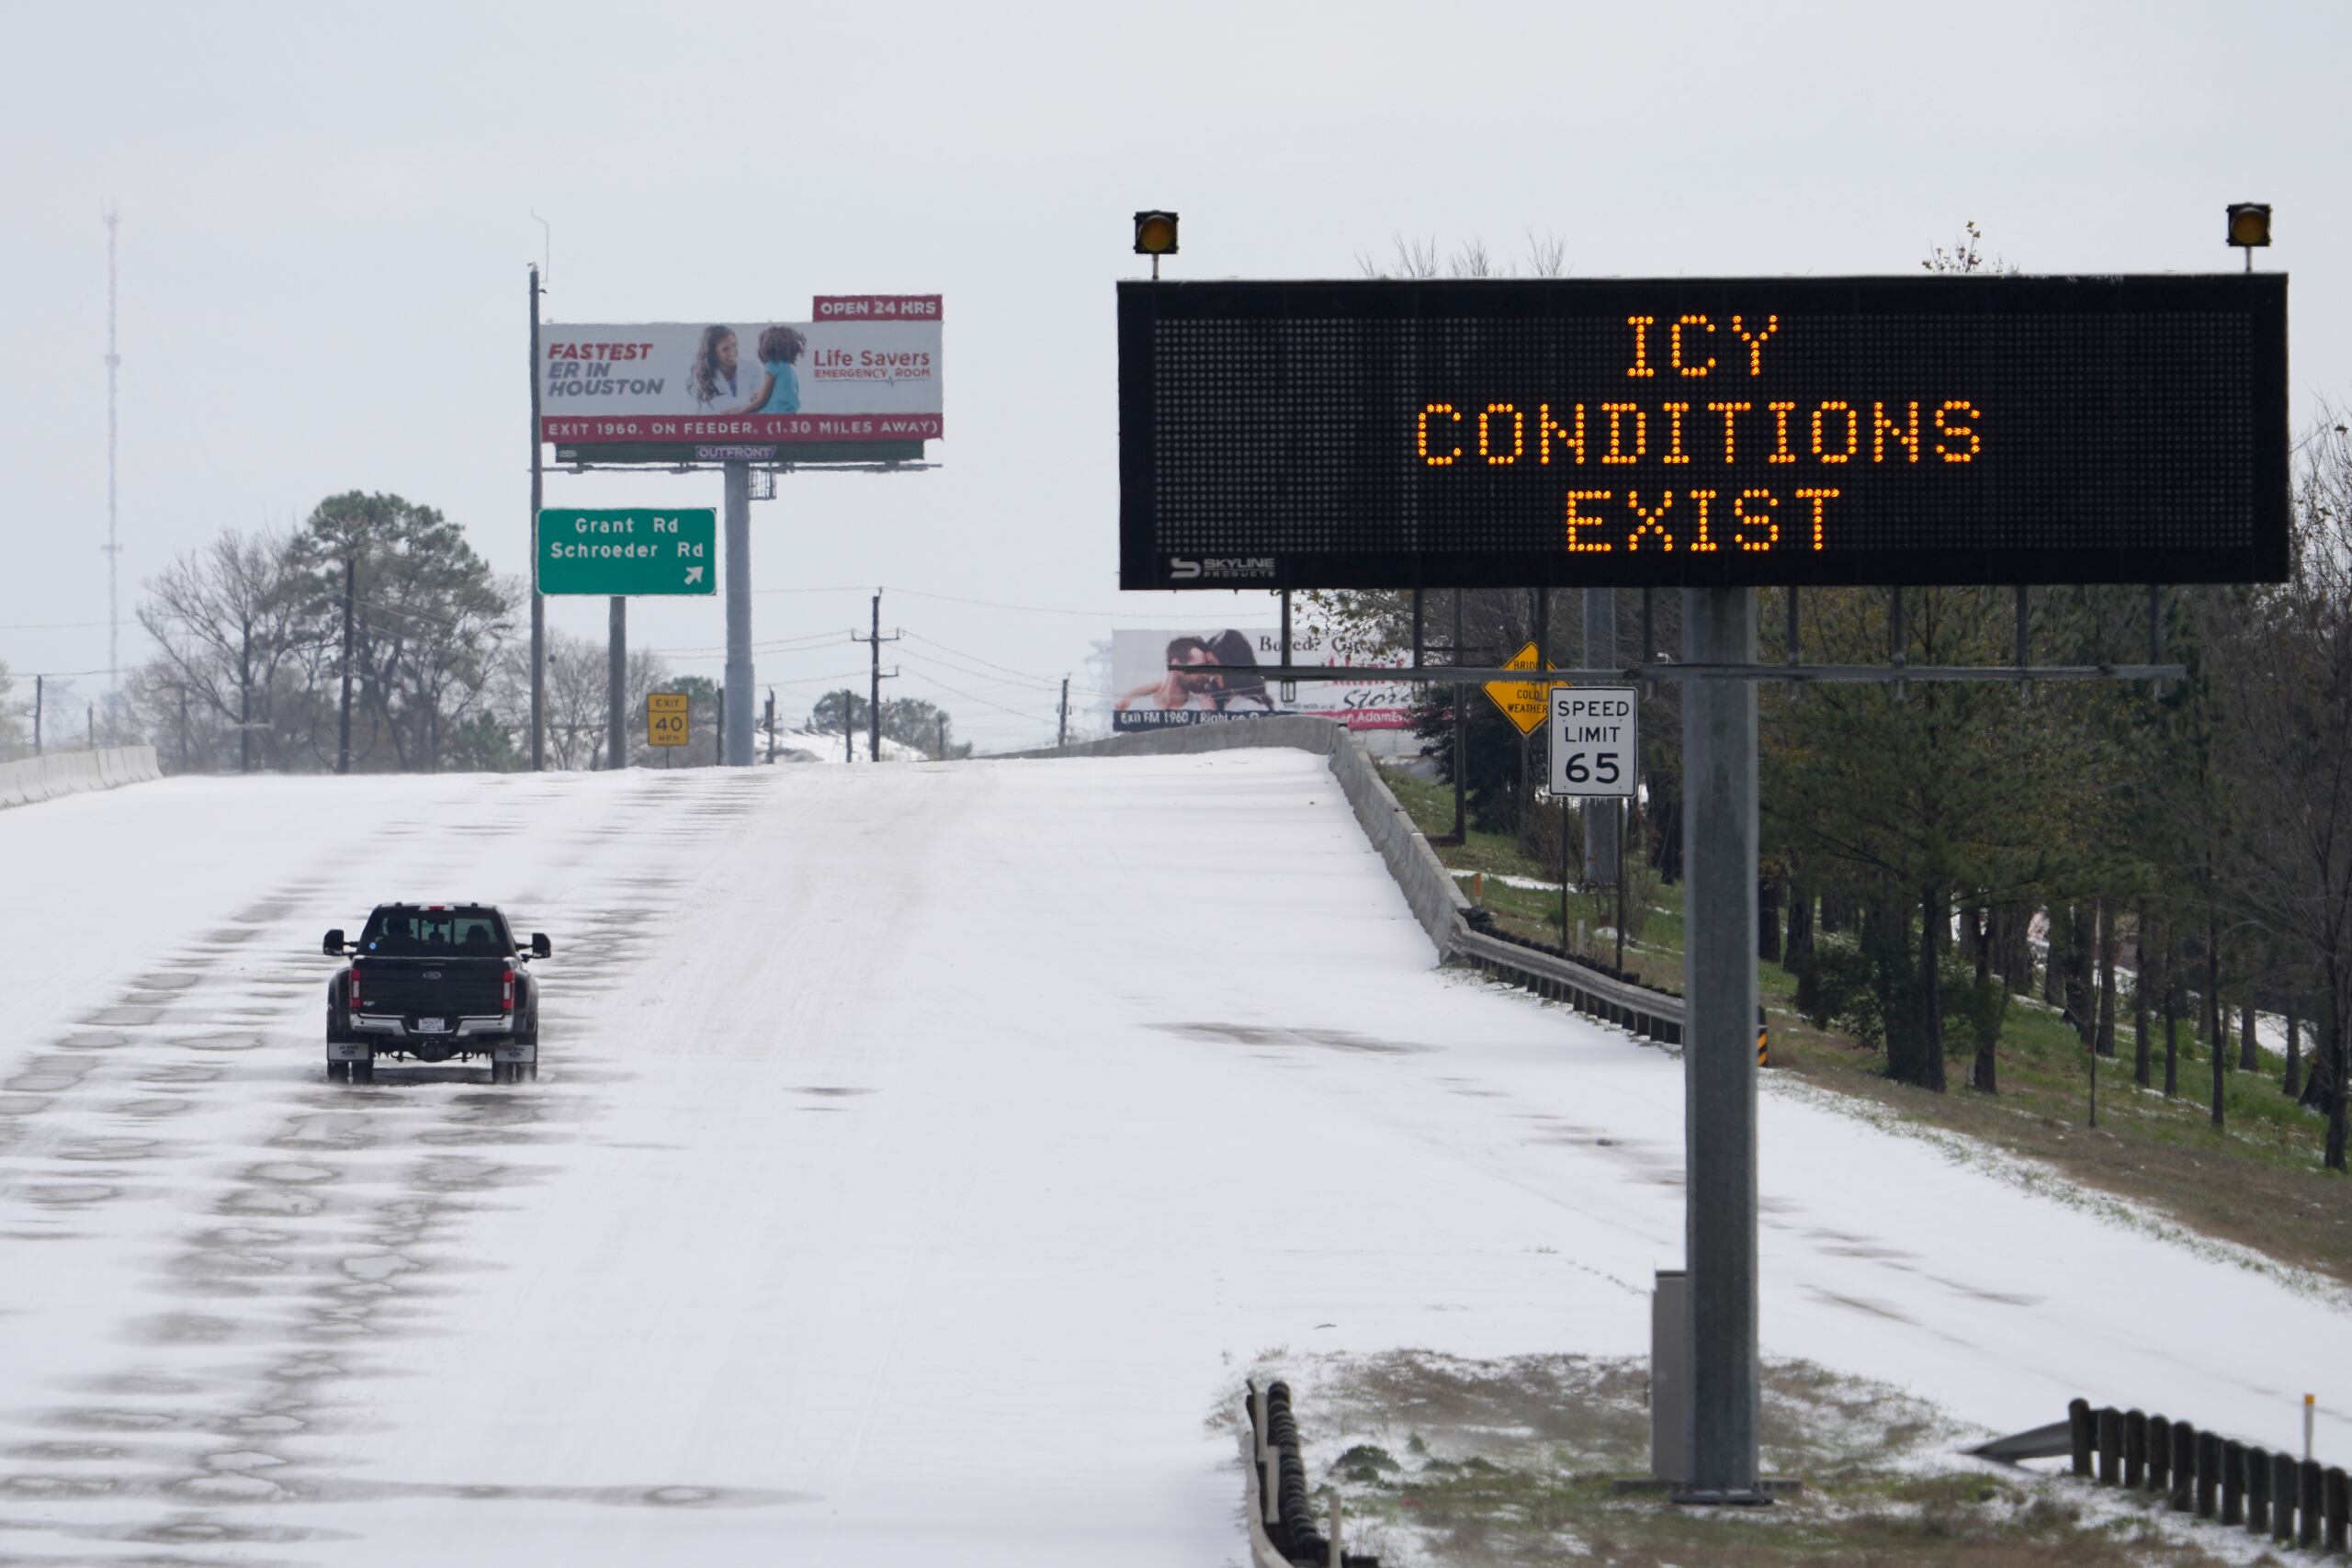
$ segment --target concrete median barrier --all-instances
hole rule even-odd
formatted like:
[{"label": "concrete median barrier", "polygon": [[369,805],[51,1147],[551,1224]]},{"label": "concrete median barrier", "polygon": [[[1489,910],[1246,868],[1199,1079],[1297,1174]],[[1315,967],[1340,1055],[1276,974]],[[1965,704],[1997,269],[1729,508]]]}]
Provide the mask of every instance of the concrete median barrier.
[{"label": "concrete median barrier", "polygon": [[0,808],[33,804],[68,795],[108,789],[160,778],[155,750],[151,745],[78,751],[49,752],[0,764]]}]

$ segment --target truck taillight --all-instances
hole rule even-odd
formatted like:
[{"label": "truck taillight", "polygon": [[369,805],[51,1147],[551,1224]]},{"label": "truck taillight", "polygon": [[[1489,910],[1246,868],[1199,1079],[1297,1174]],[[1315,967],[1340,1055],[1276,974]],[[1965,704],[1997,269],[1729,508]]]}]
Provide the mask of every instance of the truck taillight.
[{"label": "truck taillight", "polygon": [[348,1010],[355,1012],[359,1009],[361,998],[360,971],[356,964],[348,970],[346,988],[346,1002]]},{"label": "truck taillight", "polygon": [[503,969],[503,979],[502,1008],[503,1011],[512,1013],[514,1007],[515,971],[511,965]]}]

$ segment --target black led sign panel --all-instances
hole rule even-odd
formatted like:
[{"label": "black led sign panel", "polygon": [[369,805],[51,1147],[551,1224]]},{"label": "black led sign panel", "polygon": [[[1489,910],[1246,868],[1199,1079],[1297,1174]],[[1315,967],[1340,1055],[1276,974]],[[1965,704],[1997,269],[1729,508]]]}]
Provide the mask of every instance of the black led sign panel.
[{"label": "black led sign panel", "polygon": [[1123,586],[1127,589],[2249,581],[2282,579],[2287,564],[2286,279],[2278,275],[2204,276],[1136,283],[1119,287]]}]

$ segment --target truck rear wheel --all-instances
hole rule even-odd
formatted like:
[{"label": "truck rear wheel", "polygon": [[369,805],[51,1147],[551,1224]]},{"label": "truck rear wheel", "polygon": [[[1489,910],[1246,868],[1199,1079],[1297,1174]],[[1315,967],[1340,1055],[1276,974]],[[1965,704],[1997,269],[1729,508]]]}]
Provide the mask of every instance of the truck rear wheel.
[{"label": "truck rear wheel", "polygon": [[348,1082],[351,1077],[350,1063],[343,1061],[329,1061],[326,1065],[328,1081],[333,1082]]},{"label": "truck rear wheel", "polygon": [[371,1083],[375,1081],[375,1065],[372,1058],[354,1061],[347,1064],[350,1081],[356,1083]]}]

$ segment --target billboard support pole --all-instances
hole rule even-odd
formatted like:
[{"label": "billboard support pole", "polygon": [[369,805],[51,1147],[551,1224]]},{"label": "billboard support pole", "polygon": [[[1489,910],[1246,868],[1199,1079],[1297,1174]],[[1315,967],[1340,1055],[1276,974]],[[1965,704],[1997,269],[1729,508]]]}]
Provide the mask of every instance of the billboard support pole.
[{"label": "billboard support pole", "polygon": [[[1677,1501],[1713,1504],[1767,1503],[1759,1474],[1760,1372],[1758,1344],[1757,1066],[1753,1042],[1757,992],[1758,715],[1756,682],[1703,678],[1683,690],[1687,936],[1685,963],[1686,1236],[1692,1376],[1688,1472]],[[1713,665],[1752,663],[1756,638],[1756,596],[1753,589],[1695,589],[1683,592],[1685,661]]]},{"label": "billboard support pole", "polygon": [[[1615,617],[1615,591],[1611,588],[1587,588],[1583,592],[1585,663],[1591,668],[1611,668],[1620,664]],[[1588,886],[1601,886],[1615,874],[1617,815],[1612,802],[1594,798],[1585,803],[1586,840],[1585,875]]]},{"label": "billboard support pole", "polygon": [[752,595],[749,535],[750,463],[742,459],[730,459],[724,466],[724,558],[727,654],[720,730],[724,744],[722,766],[749,766],[753,763],[753,664],[752,653]]},{"label": "billboard support pole", "polygon": [[538,357],[540,281],[539,268],[535,265],[528,270],[529,301],[531,430],[530,462],[530,550],[533,568],[531,607],[531,716],[530,754],[533,772],[544,770],[545,611],[543,595],[538,591],[537,566],[539,548],[537,530],[543,493],[540,377]]},{"label": "billboard support pole", "polygon": [[627,597],[614,594],[609,600],[608,625],[608,750],[607,766],[617,771],[627,765],[626,717],[627,714]]}]

